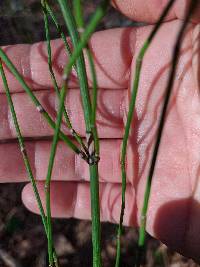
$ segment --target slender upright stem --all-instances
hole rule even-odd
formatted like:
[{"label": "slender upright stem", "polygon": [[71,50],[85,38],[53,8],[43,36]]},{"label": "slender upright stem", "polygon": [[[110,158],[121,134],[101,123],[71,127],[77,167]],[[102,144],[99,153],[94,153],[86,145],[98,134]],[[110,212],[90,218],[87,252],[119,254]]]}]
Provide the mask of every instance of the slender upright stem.
[{"label": "slender upright stem", "polygon": [[[0,60],[0,72],[3,82],[6,95],[8,103],[12,116],[13,122],[15,126],[16,131],[19,145],[21,151],[28,177],[32,185],[33,190],[38,206],[42,220],[46,234],[47,234],[48,231],[46,218],[42,204],[35,179],[33,175],[33,174],[28,156],[25,145],[24,141],[19,125],[13,102],[11,96],[8,84],[6,77],[1,59]],[[54,249],[53,254],[54,262],[58,262],[57,257],[55,250]]]},{"label": "slender upright stem", "polygon": [[172,66],[169,77],[166,89],[165,98],[162,110],[157,133],[156,141],[154,147],[153,155],[152,156],[150,168],[147,180],[144,199],[141,215],[141,224],[139,234],[139,240],[138,242],[139,248],[143,249],[145,243],[146,223],[146,216],[148,208],[149,198],[150,197],[152,180],[157,159],[157,156],[159,152],[159,148],[163,131],[166,119],[167,109],[170,98],[172,92],[174,80],[175,79],[176,69],[180,52],[180,49],[184,33],[185,30],[191,16],[197,5],[197,1],[196,0],[192,0],[183,23],[178,34],[175,46],[173,52],[172,62]]},{"label": "slender upright stem", "polygon": [[[57,19],[50,6],[48,3],[48,1],[47,0],[45,1],[46,7],[46,9],[52,19],[57,30],[58,34],[60,34],[61,37],[65,46],[65,49],[69,57],[70,55],[71,57],[71,51],[70,47],[68,43],[65,35],[61,28],[60,24],[59,24]],[[73,67],[76,68],[76,66]]]},{"label": "slender upright stem", "polygon": [[16,131],[19,145],[23,158],[26,169],[29,179],[31,182],[35,195],[37,202],[42,218],[43,223],[46,231],[46,220],[44,211],[42,205],[41,201],[37,188],[36,182],[34,177],[33,174],[30,163],[25,146],[23,137],[21,133],[21,132],[17,118],[13,102],[11,96],[9,88],[7,81],[2,63],[0,58],[0,73],[4,84],[4,88],[6,95],[8,103],[12,116],[13,121]]},{"label": "slender upright stem", "polygon": [[[51,61],[52,56],[51,45],[50,34],[48,17],[47,12],[47,5],[46,0],[41,0],[42,10],[43,8],[44,19],[45,25],[45,29],[47,44],[48,58],[48,62],[49,70],[54,88],[59,99],[60,97],[60,93],[59,89],[55,76],[52,65],[52,59]],[[67,112],[64,106],[64,117],[68,128],[69,128],[71,133],[79,144],[80,144],[86,154],[88,154],[87,148],[86,147],[82,139],[73,128],[71,123]],[[62,38],[64,39],[64,42],[66,42],[66,38]],[[71,55],[71,50],[70,53]],[[65,44],[66,46],[66,43]],[[68,52],[68,49],[67,50]]]},{"label": "slender upright stem", "polygon": [[91,116],[92,109],[89,94],[88,85],[83,54],[82,50],[86,45],[91,35],[94,31],[97,25],[106,12],[106,8],[109,1],[104,1],[102,5],[98,7],[95,13],[92,18],[90,23],[83,34],[80,41],[79,35],[76,28],[76,24],[67,1],[62,0],[58,0],[67,26],[75,49],[72,55],[68,64],[65,69],[63,78],[66,80],[70,73],[72,67],[76,60],[76,63],[78,76],[80,83],[80,88],[82,99],[86,129],[86,135],[89,153],[89,161],[91,188],[91,201],[92,223],[92,229],[93,251],[93,267],[101,267],[100,240],[100,222],[99,199],[99,193],[98,170],[98,166],[95,153],[94,147],[94,140]]},{"label": "slender upright stem", "polygon": [[[93,213],[92,219],[93,229],[93,233],[97,233],[92,235],[93,247],[93,255],[101,255],[101,248],[99,244],[101,238],[99,220],[100,215],[99,204],[96,198],[99,198],[99,180],[97,176],[98,170],[98,161],[96,165],[91,165],[89,169],[90,173],[91,180],[90,178],[91,187],[90,185],[91,193],[91,205]],[[92,80],[92,93],[91,104],[92,108],[91,121],[91,130],[93,135],[94,145],[88,138],[88,147],[90,155],[94,155],[99,160],[99,140],[97,131],[96,126],[96,121],[97,99],[97,87],[98,89],[95,67],[91,51],[87,43],[84,49],[88,58]],[[76,22],[80,36],[82,36],[85,30],[85,25],[83,15],[82,0],[74,0],[73,4],[73,8],[75,16]],[[97,267],[100,263],[98,257],[93,257],[93,265]],[[93,177],[97,177],[94,180]],[[97,239],[99,242],[96,242]]]},{"label": "slender upright stem", "polygon": [[[91,118],[92,130],[94,138],[94,142],[96,154],[97,157],[99,157],[99,140],[97,130],[95,125],[96,123],[96,118],[97,102],[97,98],[98,88],[96,72],[93,57],[88,44],[87,43],[84,49],[86,53],[89,63],[91,76],[92,78],[92,92],[91,103],[92,111]],[[85,25],[84,21],[83,14],[82,0],[74,0],[73,2],[73,6],[74,14],[79,33],[82,38],[82,36],[85,30]]]},{"label": "slender upright stem", "polygon": [[[78,53],[76,52],[77,55],[74,57],[74,51],[73,53],[68,64],[67,64],[65,68],[64,73],[66,76],[70,74],[69,72],[74,63],[76,62],[78,78],[80,83],[80,90],[82,99],[84,116],[85,120],[86,127],[86,131],[89,132],[90,128],[91,104],[89,95],[88,82],[86,72],[84,59],[83,55],[82,50],[84,47],[83,45]],[[65,21],[74,47],[75,52],[77,49],[77,47],[80,41],[79,35],[76,27],[76,23],[73,16],[71,11],[71,7],[69,6],[68,1],[62,0],[58,0]],[[73,60],[73,64],[72,63],[72,57],[77,60]],[[86,41],[85,46],[87,43]],[[87,40],[89,39],[88,37]]]},{"label": "slender upright stem", "polygon": [[136,64],[135,77],[134,79],[129,108],[126,125],[125,127],[125,131],[122,143],[121,159],[121,163],[122,185],[122,201],[120,217],[120,221],[118,230],[117,245],[117,251],[116,258],[115,267],[118,267],[120,263],[120,258],[121,248],[120,250],[121,245],[121,241],[120,237],[122,232],[123,221],[125,206],[125,202],[126,180],[126,157],[128,141],[130,129],[133,117],[133,113],[135,108],[136,99],[139,85],[140,78],[143,59],[145,54],[162,23],[164,19],[168,13],[173,4],[175,0],[170,0],[162,14],[157,23],[150,34],[147,40],[140,51],[138,56],[136,60]]}]

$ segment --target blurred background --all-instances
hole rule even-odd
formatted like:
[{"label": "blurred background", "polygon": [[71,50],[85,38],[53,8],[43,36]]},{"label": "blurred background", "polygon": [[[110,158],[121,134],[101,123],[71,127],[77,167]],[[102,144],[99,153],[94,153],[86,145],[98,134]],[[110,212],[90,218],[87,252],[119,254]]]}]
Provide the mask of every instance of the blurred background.
[{"label": "blurred background", "polygon": [[[31,213],[25,209],[21,201],[21,190],[25,184],[0,184],[0,267],[46,267],[47,249],[47,244],[43,228],[40,217]],[[0,45],[4,45],[22,43],[32,43],[46,39],[45,38],[43,18],[39,0],[0,0]],[[91,222],[72,219],[54,219],[53,223],[55,247],[59,256],[61,267],[88,267],[92,266],[91,257]],[[148,236],[147,251],[144,266],[171,266],[175,267],[182,266],[198,266],[191,260],[185,258],[176,253],[168,250],[163,244]],[[118,226],[108,223],[102,223],[102,248],[103,266],[108,267],[113,267],[115,261],[116,231]],[[137,239],[137,229],[125,228],[124,234],[122,240],[122,257],[121,266],[126,267],[133,267],[135,258]],[[116,27],[129,27],[135,24],[123,16],[111,7],[107,15],[97,29],[99,30]],[[98,0],[93,1],[87,0],[85,3],[84,14],[87,22],[100,1]],[[49,2],[53,6],[57,16],[61,25],[64,25],[60,15],[59,9],[54,0]],[[51,25],[51,38],[57,38],[59,37],[53,25]],[[63,30],[67,33],[63,26]]]}]

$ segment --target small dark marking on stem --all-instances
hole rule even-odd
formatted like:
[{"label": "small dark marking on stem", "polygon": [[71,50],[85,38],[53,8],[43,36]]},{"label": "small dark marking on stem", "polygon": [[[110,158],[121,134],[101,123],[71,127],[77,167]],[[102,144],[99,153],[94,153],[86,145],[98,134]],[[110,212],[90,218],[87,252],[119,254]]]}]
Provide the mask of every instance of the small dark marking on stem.
[{"label": "small dark marking on stem", "polygon": [[95,150],[95,146],[94,137],[92,132],[87,132],[86,135],[86,139],[88,151],[89,152],[88,157],[88,164],[91,165],[89,166],[94,165],[98,163],[100,159],[99,155],[96,154]]},{"label": "small dark marking on stem", "polygon": [[94,155],[89,155],[88,162],[88,163],[90,166],[93,165],[97,165],[100,159],[101,158],[97,155],[93,154]]},{"label": "small dark marking on stem", "polygon": [[82,151],[80,151],[78,155],[88,163],[88,155],[84,154],[86,153]]},{"label": "small dark marking on stem", "polygon": [[44,108],[40,105],[39,104],[36,108],[38,112],[43,113],[45,112]]},{"label": "small dark marking on stem", "polygon": [[88,149],[90,155],[94,154],[94,140],[92,132],[87,132],[86,135],[86,140],[88,148]]},{"label": "small dark marking on stem", "polygon": [[44,186],[45,192],[49,192],[49,185],[45,184]]},{"label": "small dark marking on stem", "polygon": [[20,146],[22,147],[20,149],[21,153],[26,154],[26,150],[24,146]]},{"label": "small dark marking on stem", "polygon": [[70,134],[71,132],[72,136],[76,136],[74,135],[76,134],[74,129],[70,129]]}]

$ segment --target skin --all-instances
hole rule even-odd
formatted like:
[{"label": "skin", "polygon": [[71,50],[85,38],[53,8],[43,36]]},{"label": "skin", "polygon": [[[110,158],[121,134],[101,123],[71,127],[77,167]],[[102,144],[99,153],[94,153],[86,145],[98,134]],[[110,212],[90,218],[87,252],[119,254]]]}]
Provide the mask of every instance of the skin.
[{"label": "skin", "polygon": [[[185,34],[183,42],[173,90],[153,180],[147,223],[147,231],[173,249],[200,262],[199,248],[200,244],[200,203],[199,163],[200,159],[200,133],[199,64],[200,28],[199,23],[200,7],[198,7]],[[99,169],[100,179],[101,221],[118,222],[120,209],[121,197],[120,148],[130,95],[131,85],[134,76],[135,60],[139,50],[146,39],[153,26],[149,25],[144,27],[106,30],[94,34],[91,40],[91,47],[95,60],[99,88],[97,119],[97,125],[100,138],[100,153],[101,159]],[[160,112],[170,66],[172,49],[183,17],[189,1],[179,0],[175,4],[144,59],[135,112],[128,149],[127,164],[127,176],[128,180],[126,196],[125,224],[131,226],[137,226],[140,219],[140,211],[143,201],[143,194],[154,142]],[[89,176],[87,165],[60,142],[55,162],[51,185],[52,213],[53,217],[74,217],[84,219],[90,219]],[[50,137],[53,133],[44,121],[11,73],[6,72],[23,136],[34,139],[26,143],[34,174],[38,181],[38,189],[44,201],[44,182],[46,175],[51,141],[42,137]],[[8,55],[31,86],[46,109],[54,118],[57,105],[48,70],[45,43],[38,43],[31,45],[22,45],[8,46],[4,48]],[[0,145],[0,182],[18,182],[27,181],[26,173],[17,143],[13,142],[16,137],[15,131],[8,108],[5,95],[1,93],[0,102],[0,139],[7,142]],[[148,1],[132,0],[117,0],[112,4],[132,19],[154,23],[167,1],[155,0]],[[71,121],[75,129],[84,136],[84,123],[76,76],[73,72],[70,81],[70,88],[66,105],[69,112]],[[67,60],[61,40],[52,40],[54,67],[57,79],[61,83],[62,70]],[[22,199],[26,207],[32,211],[38,213],[37,205],[30,184],[26,184],[22,193]],[[4,91],[0,80],[0,92]],[[89,80],[90,75],[86,58]],[[63,128],[69,135],[69,130]]]}]

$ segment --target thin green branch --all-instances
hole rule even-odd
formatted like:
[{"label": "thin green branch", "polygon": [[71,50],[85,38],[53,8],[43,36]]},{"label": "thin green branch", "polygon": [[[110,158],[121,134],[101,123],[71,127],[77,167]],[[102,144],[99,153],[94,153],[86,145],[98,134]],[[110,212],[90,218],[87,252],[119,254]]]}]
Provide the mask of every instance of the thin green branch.
[{"label": "thin green branch", "polygon": [[[66,51],[69,57],[72,54],[71,51],[70,47],[68,43],[65,35],[61,28],[60,24],[59,24],[57,19],[50,6],[48,3],[48,1],[47,0],[45,1],[46,3],[46,9],[52,19],[57,30],[58,34],[60,34],[61,37],[65,46]],[[77,67],[75,66],[74,66],[75,68]]]},{"label": "thin green branch", "polygon": [[[50,34],[48,17],[47,12],[47,5],[46,0],[41,0],[41,3],[43,11],[45,26],[45,30],[48,55],[48,62],[49,70],[54,88],[59,99],[60,97],[60,93],[59,89],[55,76],[52,65],[52,59],[51,61],[52,56],[51,45]],[[87,148],[86,147],[82,139],[73,128],[66,110],[64,107],[64,117],[68,128],[69,128],[72,135],[81,146],[86,154],[88,154]],[[66,38],[63,39],[66,41]]]},{"label": "thin green branch", "polygon": [[[67,55],[70,57],[72,53],[70,47],[68,43],[65,35],[63,31],[62,30],[61,26],[59,25],[58,21],[51,8],[49,4],[48,5],[48,1],[46,1],[46,8],[55,25],[55,26],[63,41]],[[73,67],[76,72],[77,72],[76,66],[75,63]]]},{"label": "thin green branch", "polygon": [[[94,61],[88,44],[86,44],[85,49],[89,63],[91,76],[92,78],[92,94],[91,103],[92,111],[91,118],[92,130],[94,138],[94,144],[95,148],[96,156],[99,157],[99,140],[97,130],[95,126],[96,122],[97,101],[97,97],[98,89],[97,79]],[[74,0],[73,2],[73,6],[74,14],[76,22],[78,29],[77,29],[81,37],[82,37],[83,33],[85,30],[85,25],[84,21],[83,14],[82,0]]]},{"label": "thin green branch", "polygon": [[[76,25],[67,1],[62,0],[58,0],[67,26],[70,33],[75,50],[70,59],[69,63],[66,67],[64,73],[64,77],[65,83],[72,69],[73,64],[77,61],[77,71],[80,83],[80,89],[81,93],[84,112],[84,118],[85,118],[88,148],[90,153],[89,162],[90,166],[91,194],[92,225],[92,229],[93,251],[93,267],[101,267],[100,239],[100,219],[99,196],[98,167],[98,163],[95,159],[95,150],[90,151],[90,147],[94,147],[93,145],[94,139],[92,134],[91,115],[91,104],[89,94],[87,79],[83,55],[81,50],[84,48],[99,22],[104,15],[109,1],[104,1],[102,5],[98,7],[89,25],[86,29],[80,41],[76,26]],[[65,95],[65,86],[63,86],[61,92],[60,104],[57,123],[56,126],[60,127],[59,126],[59,117],[62,116]],[[54,136],[56,141],[56,132]]]},{"label": "thin green branch", "polygon": [[78,27],[78,29],[83,29],[84,31],[84,25],[83,10],[83,6],[82,2],[84,1],[80,0],[73,0],[73,10],[76,23],[76,24]]},{"label": "thin green branch", "polygon": [[[98,160],[97,164],[92,164],[89,169],[90,171],[90,178],[91,176],[90,182],[91,186],[90,187],[91,200],[92,214],[92,223],[93,233],[92,237],[93,243],[93,266],[101,266],[101,248],[100,244],[101,240],[100,231],[100,219],[99,202],[98,204],[99,198],[99,188],[98,167]],[[99,140],[96,125],[96,121],[97,99],[97,87],[98,89],[96,74],[95,67],[91,52],[87,43],[84,49],[86,53],[89,63],[92,80],[92,92],[91,107],[92,111],[91,118],[91,129],[92,135],[87,135],[87,140],[89,152],[90,155],[94,155],[96,159],[99,160]],[[79,33],[81,37],[83,36],[85,29],[83,14],[82,1],[80,0],[74,0],[73,3],[75,18]]]},{"label": "thin green branch", "polygon": [[140,51],[138,56],[136,60],[136,65],[135,76],[132,90],[130,103],[129,108],[126,125],[125,127],[125,131],[122,143],[121,159],[121,163],[122,185],[122,200],[119,226],[118,230],[117,241],[117,253],[116,258],[115,267],[118,267],[120,263],[121,245],[121,236],[123,224],[123,220],[125,207],[125,203],[126,181],[126,159],[127,147],[130,129],[133,117],[133,113],[135,108],[136,99],[139,85],[140,78],[143,59],[147,50],[160,27],[164,19],[168,13],[172,6],[175,1],[176,0],[170,0],[155,26]]},{"label": "thin green branch", "polygon": [[173,51],[172,62],[172,67],[170,73],[169,78],[166,89],[165,98],[159,122],[158,130],[156,140],[154,147],[153,155],[152,156],[151,163],[146,185],[145,194],[142,210],[141,215],[141,224],[139,234],[139,239],[138,244],[140,249],[144,249],[146,230],[146,218],[148,207],[149,200],[151,189],[152,180],[156,163],[158,152],[159,154],[159,148],[163,131],[166,119],[167,113],[167,109],[170,98],[172,91],[175,77],[176,73],[176,69],[179,57],[181,45],[186,27],[194,10],[197,5],[197,1],[196,0],[192,0],[189,7],[183,23],[177,36],[177,38],[175,46]]},{"label": "thin green branch", "polygon": [[[37,109],[43,116],[51,127],[51,128],[55,129],[55,124],[54,122],[49,115],[45,110],[39,101],[35,96],[31,90],[32,89],[28,86],[23,78],[16,68],[5,53],[1,47],[0,50],[0,57],[2,60],[6,65],[11,72],[16,78],[19,82],[27,94],[28,94],[32,101],[35,105]],[[61,130],[58,137],[63,140],[65,144],[72,149],[75,153],[79,155],[85,160],[87,160],[87,158],[85,154],[77,148],[77,147]]]},{"label": "thin green branch", "polygon": [[53,169],[54,161],[56,153],[59,136],[60,128],[62,120],[62,114],[63,116],[65,98],[67,91],[67,87],[66,83],[64,84],[61,90],[59,107],[58,112],[56,123],[56,126],[55,130],[51,149],[49,162],[47,175],[45,184],[46,196],[46,211],[47,215],[48,235],[48,249],[50,266],[52,266],[53,260],[53,255],[52,242],[53,244],[52,238],[52,234],[51,215],[51,210],[50,191],[50,186],[52,173]]},{"label": "thin green branch", "polygon": [[[1,59],[0,62],[0,72],[3,82],[6,95],[8,103],[12,116],[13,121],[16,131],[19,145],[20,149],[28,176],[29,179],[32,185],[33,190],[37,203],[40,213],[44,227],[46,233],[46,235],[48,231],[47,228],[47,223],[46,218],[42,204],[39,193],[37,187],[35,179],[33,175],[33,174],[30,163],[27,153],[23,137],[21,133],[14,106],[11,96],[8,84],[4,70],[3,65]],[[54,249],[53,254],[54,262],[58,262],[57,257],[55,250]]]},{"label": "thin green branch", "polygon": [[[66,66],[64,72],[64,79],[69,77],[70,72],[72,67],[75,62],[76,62],[78,78],[80,83],[80,90],[82,99],[84,115],[86,127],[86,131],[90,133],[90,128],[91,104],[89,94],[88,84],[86,72],[84,59],[83,55],[82,50],[87,43],[89,39],[88,37],[87,40],[85,44],[78,52],[76,56],[73,56],[74,52],[70,59],[69,63]],[[76,27],[76,23],[73,16],[71,11],[71,7],[69,6],[68,1],[60,0],[58,0],[65,21],[74,47],[74,50],[77,51],[77,47],[79,44],[80,40],[78,32]],[[92,34],[94,30],[90,33]]]}]

